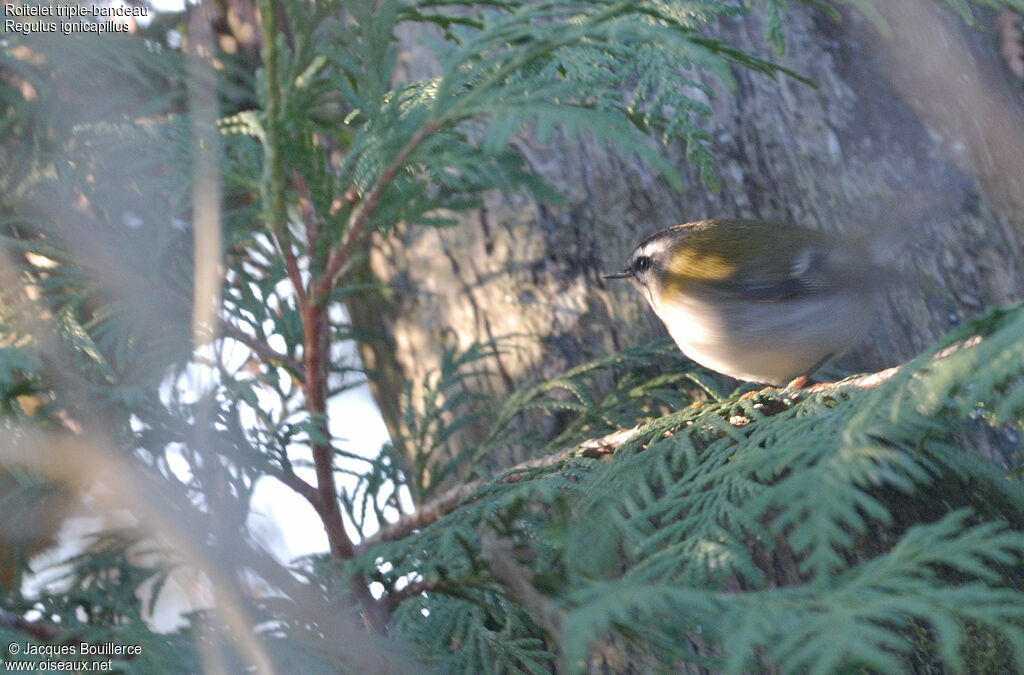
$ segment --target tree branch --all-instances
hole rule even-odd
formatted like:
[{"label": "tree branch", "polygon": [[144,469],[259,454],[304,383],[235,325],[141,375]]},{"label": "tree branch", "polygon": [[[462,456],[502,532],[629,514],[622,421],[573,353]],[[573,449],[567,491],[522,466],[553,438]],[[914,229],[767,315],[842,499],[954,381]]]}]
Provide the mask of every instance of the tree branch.
[{"label": "tree branch", "polygon": [[[376,543],[400,540],[415,531],[433,523],[455,510],[478,490],[491,481],[475,480],[451,488],[422,506],[414,512],[385,527],[361,542],[360,551]],[[617,431],[600,438],[589,440],[576,446],[568,447],[546,456],[531,459],[514,466],[495,479],[499,483],[517,483],[526,476],[527,472],[555,465],[573,456],[596,458],[614,453],[639,427]]]},{"label": "tree branch", "polygon": [[531,570],[516,561],[517,546],[511,538],[497,538],[493,532],[485,531],[481,537],[481,556],[487,564],[495,578],[504,585],[510,596],[518,602],[538,625],[543,626],[551,638],[557,641],[561,633],[561,626],[567,614],[566,610],[553,608],[548,600],[533,586]]},{"label": "tree branch", "polygon": [[221,329],[223,334],[241,343],[265,361],[272,364],[278,364],[287,369],[299,380],[305,380],[305,369],[302,363],[289,355],[279,352],[257,338],[246,333],[238,326],[222,320]]},{"label": "tree branch", "polygon": [[[302,280],[296,257],[291,247],[290,239],[290,232],[280,239],[279,243],[285,263],[286,271],[296,294],[297,302],[301,305],[306,303],[307,292]],[[287,233],[287,223],[283,223],[282,228]]]},{"label": "tree branch", "polygon": [[[310,444],[316,476],[316,489],[317,510],[326,532],[332,554],[345,561],[356,555],[356,548],[345,527],[339,501],[327,413],[329,356],[330,352],[330,327],[326,304],[306,295],[299,306],[304,336],[305,379],[303,385],[307,408],[321,438],[312,440]],[[361,607],[364,621],[369,630],[381,634],[387,633],[388,609],[371,596],[365,577],[357,573],[349,580],[349,587]]]},{"label": "tree branch", "polygon": [[321,509],[319,494],[314,486],[310,484],[293,472],[276,467],[271,464],[263,468],[267,474],[275,478],[288,487],[307,500],[314,509],[319,513]]},{"label": "tree branch", "polygon": [[392,614],[399,604],[405,600],[435,589],[436,585],[426,580],[420,580],[408,584],[403,588],[389,592],[385,597],[384,601],[387,611]]},{"label": "tree branch", "polygon": [[[555,465],[571,457],[597,458],[613,454],[642,427],[638,426],[630,429],[617,431],[602,437],[589,440],[576,446],[565,448],[549,455],[528,460],[509,469],[492,481],[476,480],[453,487],[422,506],[413,513],[404,516],[362,541],[359,547],[360,552],[377,543],[399,540],[439,520],[456,509],[471,498],[473,494],[490,482],[503,483],[519,482],[529,471]],[[815,384],[804,389],[786,390],[793,400],[799,400],[803,395],[848,389],[870,389],[878,386],[890,379],[905,368],[904,364],[875,372],[839,381]],[[984,338],[977,335],[937,352],[931,360],[941,360],[959,351],[976,346]],[[730,424],[739,427],[746,426],[751,421],[744,416],[738,415],[729,419]],[[771,414],[771,410],[766,409],[764,414]],[[771,387],[775,392],[781,389]],[[752,391],[748,396],[758,394]]]},{"label": "tree branch", "polygon": [[[305,379],[304,386],[308,408],[324,438],[328,438],[326,404],[328,392],[327,363],[329,356],[329,323],[326,300],[336,277],[348,259],[378,203],[382,192],[412,153],[440,124],[440,120],[433,120],[417,130],[387,168],[380,174],[351,223],[345,241],[328,260],[322,275],[316,283],[311,278],[310,293],[302,294],[296,284],[304,332]],[[333,453],[329,443],[315,441],[311,446],[317,478],[316,488],[319,514],[326,530],[332,553],[342,559],[352,558],[358,552],[346,531],[338,501],[338,495],[334,476]],[[350,581],[350,588],[361,606],[367,627],[378,633],[385,633],[391,609],[373,598],[362,575],[356,574]],[[286,251],[286,263],[294,285],[293,266],[297,275],[297,266],[287,258],[290,251]],[[310,241],[310,246],[315,247],[317,242]]]},{"label": "tree branch", "polygon": [[380,529],[373,535],[363,540],[360,546],[361,550],[380,542],[400,540],[413,532],[437,521],[457,508],[461,502],[469,497],[486,483],[481,480],[474,480],[451,488],[435,499],[425,504],[414,512],[403,517],[397,521]]},{"label": "tree branch", "polygon": [[[348,560],[355,554],[355,547],[345,528],[340,508],[333,464],[333,449],[330,443],[327,412],[330,325],[327,313],[326,292],[313,293],[316,288],[329,291],[336,268],[329,268],[318,284],[311,270],[309,291],[304,287],[296,258],[291,246],[286,209],[281,124],[281,92],[278,85],[278,9],[286,19],[284,10],[269,0],[259,0],[267,96],[265,109],[266,154],[261,194],[268,211],[267,218],[273,232],[277,235],[289,278],[294,288],[303,329],[303,348],[304,366],[302,384],[307,409],[319,436],[310,442],[316,476],[315,496],[293,481],[316,508],[327,534],[332,555]],[[369,629],[379,633],[386,633],[387,612],[372,596],[362,575],[357,574],[350,579],[350,589],[362,610],[364,621]],[[378,178],[374,204],[384,183],[392,178],[400,162],[405,160],[414,147],[399,153],[390,175],[386,172]],[[350,230],[346,245],[337,251],[342,256],[335,264],[339,269],[359,232]],[[317,241],[308,241],[309,250],[316,250]],[[356,222],[361,230],[364,217]]]},{"label": "tree branch", "polygon": [[351,222],[344,242],[332,255],[326,266],[326,272],[320,279],[316,289],[316,298],[327,298],[335,279],[348,259],[363,230],[376,208],[383,191],[391,182],[412,153],[427,137],[437,131],[441,124],[441,119],[435,119],[425,124],[417,130],[400,150],[392,161],[377,178],[364,199],[362,207],[355,214]]},{"label": "tree branch", "polygon": [[26,634],[37,640],[44,642],[48,642],[59,636],[62,630],[60,626],[54,624],[41,621],[30,621],[17,614],[0,609],[0,628],[5,628],[18,631]]},{"label": "tree branch", "polygon": [[304,223],[307,242],[314,242],[319,240],[320,236],[319,227],[317,226],[318,216],[313,200],[312,192],[307,182],[298,170],[294,171],[293,179],[297,189],[300,209]]}]

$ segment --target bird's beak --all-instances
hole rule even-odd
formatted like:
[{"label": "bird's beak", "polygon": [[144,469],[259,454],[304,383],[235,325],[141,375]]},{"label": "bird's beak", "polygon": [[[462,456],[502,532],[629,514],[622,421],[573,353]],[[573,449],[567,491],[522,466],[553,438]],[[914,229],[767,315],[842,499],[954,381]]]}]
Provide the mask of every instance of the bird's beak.
[{"label": "bird's beak", "polygon": [[628,278],[633,276],[632,272],[628,268],[620,272],[605,274],[603,276],[604,279],[613,279]]}]

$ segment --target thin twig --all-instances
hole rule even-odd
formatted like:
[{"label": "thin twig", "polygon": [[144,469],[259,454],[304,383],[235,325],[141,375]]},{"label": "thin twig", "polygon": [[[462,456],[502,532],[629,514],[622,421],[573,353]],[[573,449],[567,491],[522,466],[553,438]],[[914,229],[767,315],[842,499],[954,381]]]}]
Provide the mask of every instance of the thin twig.
[{"label": "thin twig", "polygon": [[58,625],[41,621],[30,621],[19,615],[0,609],[0,628],[5,628],[11,630],[15,630],[30,636],[35,639],[43,642],[47,642],[54,639],[61,634],[62,628]]},{"label": "thin twig", "polygon": [[457,508],[461,502],[469,497],[486,483],[481,480],[475,480],[464,484],[457,485],[445,492],[437,498],[425,504],[412,513],[387,526],[383,527],[370,537],[364,539],[360,546],[361,551],[371,545],[382,542],[399,540],[407,536],[414,531],[433,523]]},{"label": "thin twig", "polygon": [[[297,259],[291,246],[291,240],[290,233],[280,239],[279,243],[285,263],[287,274],[296,294],[297,301],[300,305],[305,304],[307,295],[306,289],[303,283]],[[284,223],[281,229],[287,233],[287,223]]]},{"label": "thin twig", "polygon": [[326,266],[326,272],[320,279],[316,289],[317,298],[327,298],[335,279],[347,261],[353,249],[361,236],[363,230],[376,208],[384,189],[388,186],[416,148],[430,135],[437,131],[442,123],[438,118],[425,124],[416,131],[396,155],[392,161],[377,178],[363,201],[362,206],[355,214],[348,229],[344,243],[334,252]]},{"label": "thin twig", "polygon": [[264,466],[264,471],[269,475],[275,478],[288,487],[307,500],[316,511],[320,512],[320,497],[315,487],[293,472],[272,465]]},{"label": "thin twig", "polygon": [[307,182],[298,170],[294,171],[293,179],[297,189],[300,209],[304,224],[307,242],[313,242],[319,239],[318,215],[314,204],[312,192]]},{"label": "thin twig", "polygon": [[299,380],[305,380],[305,369],[302,363],[289,355],[279,352],[257,338],[246,333],[239,327],[226,321],[222,321],[221,330],[224,335],[241,343],[268,363],[282,366],[288,370]]},{"label": "thin twig", "polygon": [[[475,480],[453,487],[422,506],[414,512],[383,528],[361,542],[360,551],[376,543],[400,540],[415,531],[433,523],[455,510],[491,481]],[[494,480],[498,483],[517,483],[534,470],[556,465],[569,457],[580,456],[595,458],[614,453],[639,427],[626,430],[621,430],[600,438],[590,440],[576,446],[564,448],[554,453],[525,461],[512,467]]]},{"label": "thin twig", "polygon": [[384,602],[388,612],[393,612],[401,602],[407,599],[418,596],[423,593],[431,591],[436,588],[436,584],[424,579],[418,581],[412,582],[400,589],[389,592],[384,598]]},{"label": "thin twig", "polygon": [[537,590],[533,583],[531,570],[516,561],[517,546],[511,538],[497,538],[493,532],[485,531],[481,538],[481,557],[487,564],[495,578],[504,585],[510,596],[518,602],[538,625],[543,626],[552,639],[558,640],[567,613],[564,609],[554,608],[544,595]]}]

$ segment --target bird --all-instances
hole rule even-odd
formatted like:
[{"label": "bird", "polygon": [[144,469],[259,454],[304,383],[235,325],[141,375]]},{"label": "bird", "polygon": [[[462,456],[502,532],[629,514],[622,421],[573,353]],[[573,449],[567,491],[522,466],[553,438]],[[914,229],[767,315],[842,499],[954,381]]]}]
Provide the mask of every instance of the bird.
[{"label": "bird", "polygon": [[682,352],[690,359],[714,371],[739,379],[772,386],[802,387],[810,375],[829,360],[856,345],[872,323],[877,293],[892,275],[872,251],[865,239],[822,232],[790,223],[753,220],[710,219],[668,227],[649,236],[635,247],[623,271],[602,275],[606,279],[630,279],[663,323]]}]

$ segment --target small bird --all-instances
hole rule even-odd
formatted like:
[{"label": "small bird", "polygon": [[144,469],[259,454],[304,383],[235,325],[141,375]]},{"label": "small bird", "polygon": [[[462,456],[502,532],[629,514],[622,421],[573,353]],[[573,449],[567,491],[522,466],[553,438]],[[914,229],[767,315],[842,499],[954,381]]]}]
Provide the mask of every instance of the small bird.
[{"label": "small bird", "polygon": [[624,271],[603,275],[606,279],[629,278],[637,286],[685,355],[704,366],[738,379],[779,386],[802,387],[808,376],[827,361],[856,344],[871,322],[876,292],[891,274],[875,261],[865,242],[824,233],[792,224],[745,220],[712,219],[669,227],[650,236],[635,248]]}]

